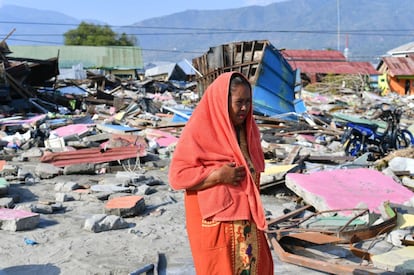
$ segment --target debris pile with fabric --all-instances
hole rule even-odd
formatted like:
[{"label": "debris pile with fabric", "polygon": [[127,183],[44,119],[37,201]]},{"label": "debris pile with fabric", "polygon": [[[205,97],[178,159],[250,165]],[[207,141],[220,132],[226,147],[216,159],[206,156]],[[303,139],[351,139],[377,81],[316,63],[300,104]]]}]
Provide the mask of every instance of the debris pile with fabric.
[{"label": "debris pile with fabric", "polygon": [[[23,239],[23,234],[32,237],[31,247],[56,243],[67,234],[69,255],[51,262],[62,271],[72,270],[70,266],[86,257],[92,258],[97,265],[94,270],[83,264],[79,267],[82,272],[131,272],[140,266],[157,263],[150,267],[167,270],[164,262],[169,259],[169,271],[174,267],[191,268],[189,248],[176,235],[185,236],[185,225],[181,205],[182,193],[169,190],[166,174],[175,143],[198,101],[197,83],[189,82],[184,86],[150,79],[138,80],[123,80],[89,73],[87,80],[69,80],[49,82],[50,73],[43,75],[42,84],[29,81],[35,69],[15,72],[27,66],[26,61],[15,66],[3,55],[2,84],[6,95],[3,99],[0,138],[0,227],[11,240]],[[413,97],[390,94],[383,97],[373,92],[353,91],[348,88],[324,89],[313,91],[301,89],[299,102],[295,98],[295,81],[291,81],[291,94],[281,100],[291,99],[289,109],[280,113],[279,102],[270,101],[264,106],[260,93],[255,99],[258,104],[255,117],[261,131],[266,163],[260,187],[264,197],[269,224],[268,237],[276,257],[284,262],[324,272],[339,274],[354,274],[360,272],[380,273],[386,271],[405,273],[413,272],[414,202],[414,141],[410,135],[414,130]],[[397,122],[400,136],[383,135],[387,125],[376,117],[377,107],[385,105],[402,110]],[[100,242],[95,251],[92,243],[85,245],[63,227],[64,220],[62,215],[88,234],[99,233],[89,239]],[[376,131],[381,143],[372,142],[369,148],[357,133],[358,125]],[[282,56],[266,55],[271,45],[258,43],[262,46],[251,48],[263,54],[257,65]],[[0,260],[16,266],[26,264],[8,255]],[[104,239],[116,239],[120,245],[114,252]],[[113,253],[123,254],[127,260],[114,263]],[[129,243],[148,249],[140,256]],[[35,64],[49,68],[54,63],[30,60]],[[258,87],[266,87],[268,79],[257,78]],[[375,147],[385,142],[392,144],[382,151]],[[14,247],[13,241],[5,241],[3,249]],[[242,63],[232,64],[233,69],[244,68]],[[152,246],[161,247],[164,251],[150,251]],[[204,77],[200,81],[205,84],[211,79]],[[264,113],[271,108],[272,116]],[[83,248],[79,252],[73,245]]]}]

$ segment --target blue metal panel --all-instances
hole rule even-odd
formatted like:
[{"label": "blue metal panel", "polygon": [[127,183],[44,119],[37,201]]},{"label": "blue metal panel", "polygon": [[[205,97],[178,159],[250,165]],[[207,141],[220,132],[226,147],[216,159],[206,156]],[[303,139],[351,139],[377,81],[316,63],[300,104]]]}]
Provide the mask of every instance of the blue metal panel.
[{"label": "blue metal panel", "polygon": [[279,51],[272,46],[267,46],[264,52],[259,70],[259,74],[253,86],[253,105],[254,111],[267,116],[271,116],[284,113],[294,112],[295,108],[294,104],[295,94],[294,87],[295,89],[296,73],[288,63],[279,52]]}]

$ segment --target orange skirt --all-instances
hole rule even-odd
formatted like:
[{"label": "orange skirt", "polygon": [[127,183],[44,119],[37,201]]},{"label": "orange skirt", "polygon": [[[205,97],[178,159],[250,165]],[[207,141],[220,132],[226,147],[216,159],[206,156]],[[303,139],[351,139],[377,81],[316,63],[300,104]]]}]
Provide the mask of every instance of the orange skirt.
[{"label": "orange skirt", "polygon": [[263,231],[257,229],[256,225],[250,221],[234,221],[220,222],[203,220],[200,213],[198,203],[197,192],[187,191],[185,196],[186,218],[187,231],[195,267],[197,275],[207,274],[211,275],[216,274],[224,275],[243,274],[273,275],[273,259],[265,236]]}]

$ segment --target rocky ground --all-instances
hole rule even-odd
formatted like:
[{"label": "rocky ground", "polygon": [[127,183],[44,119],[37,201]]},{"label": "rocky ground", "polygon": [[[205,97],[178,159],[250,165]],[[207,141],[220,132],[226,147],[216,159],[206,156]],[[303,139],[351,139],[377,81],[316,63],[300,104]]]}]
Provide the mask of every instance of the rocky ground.
[{"label": "rocky ground", "polygon": [[[146,176],[153,176],[163,183],[153,187],[153,193],[144,196],[147,211],[141,215],[124,219],[129,223],[129,228],[94,233],[84,229],[85,220],[92,215],[103,213],[104,203],[93,192],[82,196],[75,200],[63,202],[61,210],[51,214],[41,214],[38,226],[32,230],[14,232],[1,230],[0,274],[139,274],[134,272],[154,268],[154,274],[195,274],[186,234],[183,201],[183,192],[173,191],[168,187],[167,168],[144,171]],[[9,195],[19,199],[18,206],[31,205],[54,200],[56,192],[55,185],[60,182],[76,182],[84,186],[108,182],[116,182],[116,174],[104,174],[100,175],[62,175],[49,179],[37,179],[33,182],[11,181]],[[284,208],[294,208],[294,203],[288,192],[282,189],[270,195],[263,195],[263,200],[269,217],[276,217],[282,214]],[[305,272],[309,274],[318,274],[319,272],[280,262],[275,254],[274,257],[276,274],[296,274]],[[24,166],[28,172],[38,164],[25,162],[13,164],[19,166]],[[36,241],[35,245],[26,244],[25,238]]]}]

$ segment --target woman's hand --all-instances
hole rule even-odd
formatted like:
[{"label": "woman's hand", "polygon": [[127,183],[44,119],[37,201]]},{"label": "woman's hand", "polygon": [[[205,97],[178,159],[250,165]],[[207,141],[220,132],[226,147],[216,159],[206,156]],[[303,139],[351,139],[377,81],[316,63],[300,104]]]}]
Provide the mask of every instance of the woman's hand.
[{"label": "woman's hand", "polygon": [[242,181],[243,181],[246,176],[246,171],[244,166],[238,166],[237,167],[235,163],[230,163],[223,165],[219,170],[219,176],[221,180],[221,182],[230,184],[237,185]]},{"label": "woman's hand", "polygon": [[234,163],[227,163],[222,166],[218,169],[213,171],[206,179],[199,184],[187,190],[202,190],[213,186],[222,183],[227,184],[238,185],[245,179],[246,175],[246,170],[244,166],[238,166]]}]

